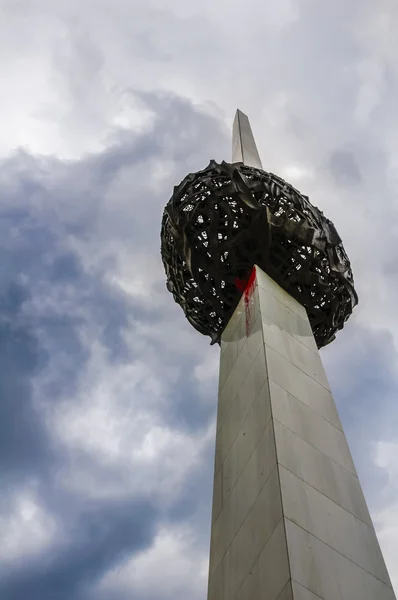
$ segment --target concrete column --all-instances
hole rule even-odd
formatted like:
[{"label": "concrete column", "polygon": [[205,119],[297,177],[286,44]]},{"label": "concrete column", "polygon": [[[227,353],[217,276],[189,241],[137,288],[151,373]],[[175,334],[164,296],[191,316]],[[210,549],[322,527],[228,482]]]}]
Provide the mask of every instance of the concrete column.
[{"label": "concrete column", "polygon": [[208,600],[395,600],[394,594],[336,408],[312,333],[305,309],[257,267],[256,274],[243,296],[222,337],[220,370]]}]

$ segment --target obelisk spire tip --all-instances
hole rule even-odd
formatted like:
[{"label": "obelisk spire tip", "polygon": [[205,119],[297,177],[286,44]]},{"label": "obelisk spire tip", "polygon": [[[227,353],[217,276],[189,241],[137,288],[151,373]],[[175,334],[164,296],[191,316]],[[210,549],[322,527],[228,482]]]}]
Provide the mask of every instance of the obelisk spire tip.
[{"label": "obelisk spire tip", "polygon": [[240,109],[237,109],[233,125],[232,152],[232,162],[242,162],[249,166],[262,169],[262,165],[248,118]]}]

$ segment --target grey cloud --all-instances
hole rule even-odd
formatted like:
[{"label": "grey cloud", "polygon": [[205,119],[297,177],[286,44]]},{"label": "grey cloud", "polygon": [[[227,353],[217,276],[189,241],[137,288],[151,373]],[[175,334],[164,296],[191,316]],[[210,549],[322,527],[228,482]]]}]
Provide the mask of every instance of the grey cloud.
[{"label": "grey cloud", "polygon": [[335,179],[337,184],[350,185],[359,183],[362,179],[360,170],[353,153],[345,150],[336,150],[331,154],[329,162],[329,167],[332,174]]},{"label": "grey cloud", "polygon": [[381,439],[393,439],[395,432],[395,425],[398,421],[398,410],[394,407],[398,378],[396,369],[397,355],[390,332],[386,330],[370,330],[355,322],[350,324],[341,332],[337,341],[321,353],[331,382],[333,391],[359,474],[365,490],[365,494],[373,509],[380,500],[380,491],[387,483],[384,474],[373,465],[372,446],[369,442],[375,442]]}]

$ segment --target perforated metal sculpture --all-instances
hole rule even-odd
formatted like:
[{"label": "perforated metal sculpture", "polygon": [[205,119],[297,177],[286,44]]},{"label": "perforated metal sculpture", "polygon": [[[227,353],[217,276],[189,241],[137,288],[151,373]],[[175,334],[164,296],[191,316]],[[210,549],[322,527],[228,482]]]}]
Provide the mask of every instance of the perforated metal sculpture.
[{"label": "perforated metal sculpture", "polygon": [[213,344],[218,341],[241,297],[242,288],[255,263],[306,308],[318,347],[322,347],[334,339],[336,331],[342,328],[357,302],[349,260],[334,225],[303,195],[282,179],[261,169],[248,166],[242,163],[211,162],[206,169],[189,175],[177,186],[164,211],[161,234],[161,254],[167,277],[167,286],[189,321],[198,331],[211,337]]}]

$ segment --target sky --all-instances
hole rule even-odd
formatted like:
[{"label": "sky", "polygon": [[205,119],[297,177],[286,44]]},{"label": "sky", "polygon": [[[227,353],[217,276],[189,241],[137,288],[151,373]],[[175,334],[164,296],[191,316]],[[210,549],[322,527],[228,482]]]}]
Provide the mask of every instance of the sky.
[{"label": "sky", "polygon": [[160,226],[163,209],[176,185],[189,173],[206,167],[210,159],[230,161],[232,123],[236,107],[249,114],[264,167],[288,180],[333,220],[352,262],[359,303],[343,331],[321,353],[395,589],[398,585],[398,341],[398,128],[396,119],[398,91],[398,8],[395,0],[278,0],[200,0],[2,0],[0,7],[0,113],[2,117],[0,149],[0,597],[9,600],[205,600],[207,584],[219,350],[190,326],[166,289],[160,254]]}]

